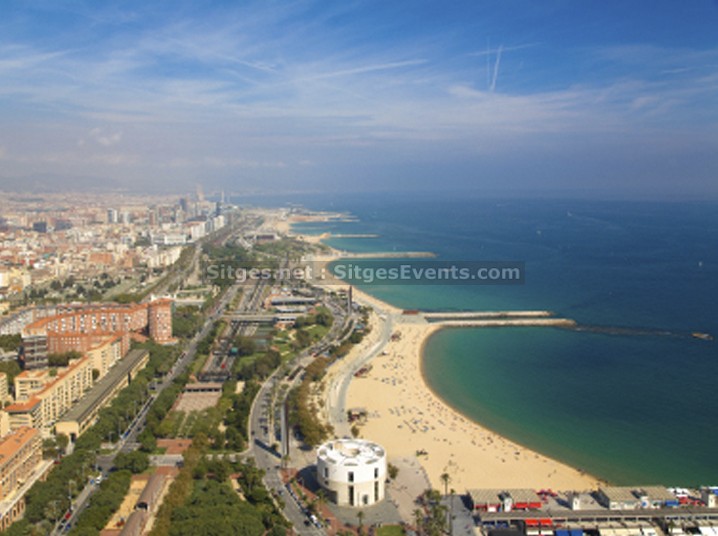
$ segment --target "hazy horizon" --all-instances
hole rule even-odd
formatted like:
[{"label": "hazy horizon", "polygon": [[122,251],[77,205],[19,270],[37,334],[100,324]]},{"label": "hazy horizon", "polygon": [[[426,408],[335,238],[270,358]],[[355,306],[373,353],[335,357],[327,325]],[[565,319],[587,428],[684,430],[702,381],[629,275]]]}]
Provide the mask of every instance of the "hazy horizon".
[{"label": "hazy horizon", "polygon": [[245,2],[178,2],[167,5],[130,1],[120,7],[85,1],[62,3],[40,0],[3,5],[0,43],[0,191],[61,191],[74,190],[181,193],[202,184],[205,189],[260,195],[275,192],[468,191],[501,197],[574,197],[604,199],[718,199],[718,2],[711,0],[678,3],[667,0],[624,3],[508,0],[437,2]]}]

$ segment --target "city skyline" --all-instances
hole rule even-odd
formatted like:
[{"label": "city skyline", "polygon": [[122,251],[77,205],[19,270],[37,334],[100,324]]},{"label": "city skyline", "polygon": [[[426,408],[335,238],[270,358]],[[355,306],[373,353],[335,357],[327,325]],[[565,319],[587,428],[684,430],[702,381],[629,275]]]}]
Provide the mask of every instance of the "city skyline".
[{"label": "city skyline", "polygon": [[339,5],[307,1],[284,3],[179,2],[169,7],[130,1],[121,8],[85,2],[59,5],[43,1],[4,6],[0,31],[0,114],[4,127],[0,133],[0,189],[88,189],[181,192],[201,182],[208,191],[223,188],[232,192],[418,190],[450,189],[514,195],[673,199],[718,198],[718,102],[718,40],[715,36],[718,8],[715,1],[614,3],[554,1],[540,4],[518,0],[507,2],[407,3],[352,2]]}]

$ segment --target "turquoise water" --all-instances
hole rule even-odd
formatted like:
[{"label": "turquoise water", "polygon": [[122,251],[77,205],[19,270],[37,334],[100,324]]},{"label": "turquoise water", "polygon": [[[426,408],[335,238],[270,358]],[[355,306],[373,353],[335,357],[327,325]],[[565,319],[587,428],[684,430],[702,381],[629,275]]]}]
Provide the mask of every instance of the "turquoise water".
[{"label": "turquoise water", "polygon": [[[441,331],[430,339],[425,349],[424,371],[433,389],[458,410],[485,425],[521,443],[616,483],[668,483],[695,484],[715,481],[715,406],[706,400],[714,390],[715,364],[707,359],[700,341],[663,340],[659,352],[654,342],[636,338],[570,332],[549,328],[508,328],[504,329]],[[714,406],[706,412],[706,404]]]},{"label": "turquoise water", "polygon": [[[356,196],[352,198],[314,199],[306,205],[324,209],[349,210],[360,218],[360,222],[305,226],[304,232],[377,233],[381,238],[332,240],[331,246],[354,251],[431,250],[444,260],[520,260],[526,262],[526,284],[519,286],[364,286],[367,291],[400,307],[430,309],[549,309],[587,326],[636,328],[620,335],[546,328],[447,329],[430,338],[424,356],[424,370],[431,387],[451,405],[477,421],[518,442],[616,483],[718,484],[718,465],[714,461],[718,432],[718,403],[714,386],[718,373],[717,344],[691,338],[693,330],[718,335],[718,205],[704,204],[563,201],[499,201],[460,196],[416,197]],[[662,334],[642,335],[644,328]]]}]

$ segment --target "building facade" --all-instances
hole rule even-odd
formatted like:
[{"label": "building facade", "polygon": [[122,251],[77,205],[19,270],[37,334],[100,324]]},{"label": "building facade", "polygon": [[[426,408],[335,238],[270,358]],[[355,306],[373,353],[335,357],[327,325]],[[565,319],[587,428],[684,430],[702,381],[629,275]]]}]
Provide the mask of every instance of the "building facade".
[{"label": "building facade", "polygon": [[102,341],[85,352],[92,362],[92,368],[99,372],[99,378],[104,377],[112,366],[118,362],[125,353],[126,345],[124,339],[125,335],[113,336],[109,336],[103,337]]},{"label": "building facade", "polygon": [[58,307],[55,315],[39,319],[27,325],[22,329],[23,349],[21,358],[26,369],[42,368],[47,366],[47,355],[51,353],[62,353],[73,350],[87,352],[106,341],[107,337],[122,337],[122,355],[129,350],[130,336],[143,337],[145,333],[158,343],[163,344],[174,342],[172,335],[172,301],[168,299],[159,299],[148,303],[123,305],[119,304],[110,305],[96,304]]},{"label": "building facade", "polygon": [[13,432],[0,440],[0,530],[4,530],[23,515],[25,506],[24,498],[17,495],[21,488],[32,476],[42,461],[42,445],[39,432],[31,428],[23,427]]},{"label": "building facade", "polygon": [[325,443],[318,448],[317,455],[317,477],[320,484],[327,492],[330,500],[341,506],[363,507],[377,503],[384,498],[387,466],[385,450],[377,444],[369,441],[357,439],[337,439]]},{"label": "building facade", "polygon": [[3,372],[0,372],[0,406],[4,405],[6,401],[11,399],[9,392],[7,374]]},{"label": "building facade", "polygon": [[38,429],[45,433],[49,432],[56,421],[79,401],[93,386],[92,361],[87,355],[81,358],[72,361],[69,366],[58,370],[27,370],[15,377],[15,383],[16,402],[4,408],[10,417],[10,429],[15,430],[25,426],[30,426]]},{"label": "building facade", "polygon": [[172,331],[172,300],[165,298],[151,301],[148,307],[148,330],[150,338],[161,344],[173,342]]}]

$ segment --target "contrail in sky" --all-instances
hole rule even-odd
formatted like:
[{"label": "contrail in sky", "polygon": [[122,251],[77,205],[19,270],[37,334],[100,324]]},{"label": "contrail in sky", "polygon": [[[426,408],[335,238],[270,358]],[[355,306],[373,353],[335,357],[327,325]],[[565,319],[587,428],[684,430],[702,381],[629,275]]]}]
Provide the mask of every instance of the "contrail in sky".
[{"label": "contrail in sky", "polygon": [[492,80],[491,79],[490,91],[494,93],[496,85],[500,66],[500,62],[503,48],[503,45],[500,45],[497,51],[496,60],[494,66],[494,70]]}]

